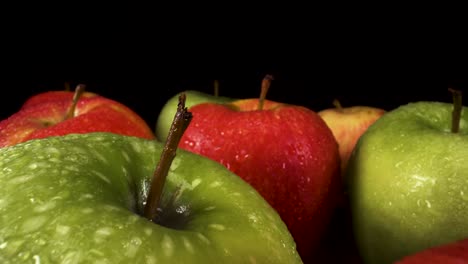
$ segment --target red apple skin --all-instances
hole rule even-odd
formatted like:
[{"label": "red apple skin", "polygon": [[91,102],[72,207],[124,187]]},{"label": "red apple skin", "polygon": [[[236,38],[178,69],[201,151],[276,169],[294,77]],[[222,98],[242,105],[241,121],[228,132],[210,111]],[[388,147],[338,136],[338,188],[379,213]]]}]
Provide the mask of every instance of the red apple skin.
[{"label": "red apple skin", "polygon": [[136,113],[126,106],[116,101],[90,93],[85,93],[77,104],[74,117],[66,120],[64,118],[69,108],[72,104],[73,92],[58,91],[56,92],[52,91],[32,97],[24,103],[20,110],[14,114],[0,122],[0,147],[4,147],[14,145],[28,140],[42,138],[52,136],[59,136],[74,133],[108,132],[151,139],[155,138],[154,134],[144,120]]},{"label": "red apple skin", "polygon": [[319,111],[318,113],[326,123],[333,133],[337,142],[338,142],[341,161],[342,176],[343,174],[344,176],[349,158],[358,140],[361,136],[368,128],[371,125],[386,112],[384,109],[368,106],[353,106],[349,107],[343,107],[330,108]]},{"label": "red apple skin", "polygon": [[337,203],[339,190],[341,185],[338,145],[331,131],[322,119],[313,111],[304,107],[282,104],[265,99],[264,110],[257,110],[259,99],[243,99],[226,105],[203,103],[190,108],[193,118],[182,138],[179,147],[205,156],[219,162],[249,183],[276,209],[288,227],[296,242],[298,251],[305,264],[313,262],[315,251],[326,229]]},{"label": "red apple skin", "polygon": [[429,263],[434,264],[468,264],[468,237],[466,239],[427,249],[422,251],[406,257],[395,263],[396,264],[425,264]]}]

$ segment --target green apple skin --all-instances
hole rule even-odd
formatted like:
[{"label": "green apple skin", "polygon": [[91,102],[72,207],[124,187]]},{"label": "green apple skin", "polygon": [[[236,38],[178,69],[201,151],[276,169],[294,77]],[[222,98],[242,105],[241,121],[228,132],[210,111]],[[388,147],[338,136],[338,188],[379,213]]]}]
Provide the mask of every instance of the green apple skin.
[{"label": "green apple skin", "polygon": [[[163,147],[160,142],[108,133],[88,133],[38,139],[0,149],[0,263],[301,263],[293,239],[279,216],[253,188],[219,164],[200,156],[179,150],[172,164],[165,186],[162,211],[167,217],[160,222],[166,225],[156,224],[139,215],[143,209],[149,183]],[[173,196],[175,188],[180,187],[179,195]]]},{"label": "green apple skin", "polygon": [[177,106],[179,102],[179,97],[181,93],[185,93],[186,97],[185,106],[189,109],[193,106],[203,103],[219,103],[221,104],[230,102],[236,99],[222,96],[216,96],[202,92],[194,90],[188,90],[177,94],[169,99],[162,108],[157,121],[155,131],[158,139],[162,140],[166,139],[177,109]]},{"label": "green apple skin", "polygon": [[384,115],[372,125],[368,129],[359,140],[351,157],[347,175],[354,231],[359,249],[365,263],[391,263],[407,255],[435,246],[468,237],[468,108],[463,107],[459,133],[450,133],[453,106],[447,103],[437,102],[416,102],[401,106]]}]

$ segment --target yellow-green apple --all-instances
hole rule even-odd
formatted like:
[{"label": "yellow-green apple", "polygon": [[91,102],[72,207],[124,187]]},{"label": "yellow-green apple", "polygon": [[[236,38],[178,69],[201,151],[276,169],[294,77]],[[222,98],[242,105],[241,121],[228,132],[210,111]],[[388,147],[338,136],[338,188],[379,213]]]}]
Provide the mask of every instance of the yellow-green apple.
[{"label": "yellow-green apple", "polygon": [[365,263],[377,263],[381,264],[392,263],[403,257],[425,249],[468,237],[468,107],[462,107],[461,100],[454,104],[430,101],[408,103],[388,112],[380,118],[361,136],[350,158],[346,177],[349,189],[352,218],[357,244]]},{"label": "yellow-green apple", "polygon": [[123,104],[111,99],[100,96],[94,93],[86,92],[78,88],[84,86],[78,86],[76,92],[66,91],[50,91],[38,94],[31,97],[23,104],[19,111],[4,120],[0,121],[0,147],[9,146],[32,139],[65,135],[71,133],[108,132],[151,139],[155,138],[154,134],[145,121],[135,112]]},{"label": "yellow-green apple", "polygon": [[[340,187],[340,163],[337,143],[330,129],[317,113],[306,107],[267,100],[263,97],[237,100],[228,103],[203,103],[195,105],[190,108],[194,118],[182,137],[179,147],[210,158],[220,163],[249,183],[274,207],[287,225],[297,244],[298,251],[305,263],[312,262],[316,247],[320,242],[336,206]],[[263,80],[264,88],[269,81],[270,75]]]},{"label": "yellow-green apple", "polygon": [[[16,263],[235,263],[301,263],[293,238],[278,214],[255,189],[218,163],[198,155],[177,148],[178,141],[168,139],[180,138],[181,126],[174,126],[165,145],[158,141],[106,132],[75,134],[31,140],[0,149],[0,250],[0,262],[5,264]],[[151,197],[159,197],[154,210],[146,210],[149,204],[153,204]],[[163,178],[161,189],[152,187]]]},{"label": "yellow-green apple", "polygon": [[456,241],[442,245],[429,248],[405,257],[394,264],[397,264],[458,264],[464,264],[468,263],[468,238]]},{"label": "yellow-green apple", "polygon": [[386,111],[381,108],[370,106],[358,105],[346,107],[342,107],[339,101],[335,100],[333,103],[335,107],[321,110],[318,113],[324,120],[332,131],[338,143],[341,161],[342,175],[345,175],[346,166],[350,156],[359,138],[367,129],[367,128],[383,115]]}]

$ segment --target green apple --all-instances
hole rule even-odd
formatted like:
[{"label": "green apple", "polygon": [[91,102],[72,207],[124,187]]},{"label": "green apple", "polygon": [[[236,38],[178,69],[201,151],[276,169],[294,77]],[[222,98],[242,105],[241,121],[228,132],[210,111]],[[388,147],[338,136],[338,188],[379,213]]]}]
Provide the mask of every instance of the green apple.
[{"label": "green apple", "polygon": [[101,132],[37,139],[0,149],[0,263],[301,263],[293,239],[277,213],[252,187],[218,163],[179,149],[172,163],[165,185],[157,220],[151,221],[141,215],[148,195],[148,186],[163,148],[162,144],[153,140]]},{"label": "green apple", "polygon": [[170,98],[165,104],[159,113],[155,131],[157,138],[162,139],[166,138],[176,111],[179,98],[180,94],[185,93],[187,98],[186,101],[185,106],[190,109],[190,107],[203,103],[227,103],[236,99],[227,97],[214,95],[194,90],[188,90],[179,93]]},{"label": "green apple", "polygon": [[366,263],[391,263],[403,257],[431,247],[468,237],[468,108],[460,106],[459,132],[451,132],[452,114],[455,108],[452,104],[440,102],[414,102],[399,107],[382,116],[361,136],[350,158],[347,176],[354,230],[360,253]]}]

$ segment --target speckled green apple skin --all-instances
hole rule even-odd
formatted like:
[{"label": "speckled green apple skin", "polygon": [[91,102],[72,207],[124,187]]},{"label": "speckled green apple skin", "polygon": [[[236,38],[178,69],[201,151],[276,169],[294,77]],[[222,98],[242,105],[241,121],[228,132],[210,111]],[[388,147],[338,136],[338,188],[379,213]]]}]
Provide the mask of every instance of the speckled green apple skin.
[{"label": "speckled green apple skin", "polygon": [[366,263],[391,263],[405,256],[427,248],[468,237],[468,109],[464,106],[460,126],[460,132],[456,134],[450,132],[453,105],[447,103],[431,102],[415,102],[400,107],[384,115],[369,128],[360,139],[351,157],[348,172],[349,188],[354,229],[359,249]]},{"label": "speckled green apple skin", "polygon": [[197,155],[180,150],[172,164],[165,187],[163,201],[168,201],[177,185],[181,188],[180,193],[169,206],[163,207],[164,211],[172,211],[184,216],[187,222],[178,228],[169,228],[153,223],[135,212],[142,211],[147,194],[148,184],[158,160],[163,146],[159,142],[107,133],[90,133],[78,135],[74,134],[61,137],[33,140],[0,150],[0,263],[301,263],[293,239],[278,215],[253,188],[219,164]]},{"label": "speckled green apple skin", "polygon": [[157,121],[155,131],[157,138],[163,141],[167,138],[167,135],[170,128],[176,112],[179,101],[179,97],[181,93],[185,93],[186,99],[185,106],[189,109],[193,106],[198,104],[210,102],[211,103],[225,103],[230,102],[236,99],[222,96],[216,96],[206,93],[194,90],[188,90],[177,94],[170,98],[165,104],[161,110]]}]

